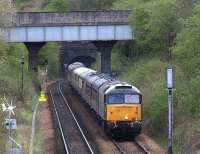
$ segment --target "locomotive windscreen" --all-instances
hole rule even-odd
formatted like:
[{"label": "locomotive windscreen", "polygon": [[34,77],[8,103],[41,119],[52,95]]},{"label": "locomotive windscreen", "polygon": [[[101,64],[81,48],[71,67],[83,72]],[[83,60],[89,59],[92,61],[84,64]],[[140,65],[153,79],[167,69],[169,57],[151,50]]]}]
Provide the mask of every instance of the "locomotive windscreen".
[{"label": "locomotive windscreen", "polygon": [[125,95],[125,103],[139,103],[140,102],[140,98],[139,95],[136,95],[129,94]]},{"label": "locomotive windscreen", "polygon": [[124,102],[124,95],[122,94],[109,94],[108,97],[108,103],[111,104],[119,104],[123,102]]},{"label": "locomotive windscreen", "polygon": [[135,94],[109,94],[107,98],[107,103],[110,104],[119,104],[123,103],[130,104],[135,104],[140,103],[140,96]]}]

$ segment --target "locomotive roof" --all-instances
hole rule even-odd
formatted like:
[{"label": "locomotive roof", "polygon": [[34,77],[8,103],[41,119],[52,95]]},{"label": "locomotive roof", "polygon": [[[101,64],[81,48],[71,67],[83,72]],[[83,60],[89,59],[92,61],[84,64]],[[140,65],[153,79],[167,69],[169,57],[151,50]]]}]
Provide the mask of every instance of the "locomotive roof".
[{"label": "locomotive roof", "polygon": [[121,82],[122,83],[118,83],[110,86],[105,92],[105,94],[107,94],[113,90],[116,89],[131,89],[137,93],[142,93],[138,90],[140,89],[138,89],[134,86],[131,85],[127,83]]},{"label": "locomotive roof", "polygon": [[73,70],[80,67],[84,67],[84,65],[83,64],[79,62],[74,62],[76,63],[73,63],[68,66],[68,70]]},{"label": "locomotive roof", "polygon": [[81,74],[86,72],[90,72],[94,71],[90,69],[85,67],[79,67],[75,69],[74,68],[74,73],[77,73],[75,74],[81,75]]}]

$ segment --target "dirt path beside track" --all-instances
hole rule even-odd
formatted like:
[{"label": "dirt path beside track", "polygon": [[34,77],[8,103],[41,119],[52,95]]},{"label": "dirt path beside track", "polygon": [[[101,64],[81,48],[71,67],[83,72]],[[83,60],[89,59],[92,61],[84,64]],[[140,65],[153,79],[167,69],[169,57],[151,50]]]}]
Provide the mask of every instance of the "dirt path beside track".
[{"label": "dirt path beside track", "polygon": [[49,104],[48,102],[42,105],[39,105],[38,109],[38,113],[37,118],[39,131],[42,133],[43,142],[42,149],[42,153],[45,154],[55,154],[57,153],[56,149],[56,145],[55,140],[56,142],[56,137],[54,128],[53,123],[51,112],[49,108]]}]

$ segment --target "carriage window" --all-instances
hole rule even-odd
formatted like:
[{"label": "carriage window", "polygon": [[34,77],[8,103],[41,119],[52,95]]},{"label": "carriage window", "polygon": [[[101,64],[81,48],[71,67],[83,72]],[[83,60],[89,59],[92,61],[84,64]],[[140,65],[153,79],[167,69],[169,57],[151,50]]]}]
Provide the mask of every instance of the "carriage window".
[{"label": "carriage window", "polygon": [[128,94],[130,95],[125,95],[125,103],[140,103],[140,99],[139,95],[132,95]]},{"label": "carriage window", "polygon": [[112,94],[108,95],[108,101],[106,101],[110,104],[112,104],[123,103],[124,101],[124,95],[122,94]]}]

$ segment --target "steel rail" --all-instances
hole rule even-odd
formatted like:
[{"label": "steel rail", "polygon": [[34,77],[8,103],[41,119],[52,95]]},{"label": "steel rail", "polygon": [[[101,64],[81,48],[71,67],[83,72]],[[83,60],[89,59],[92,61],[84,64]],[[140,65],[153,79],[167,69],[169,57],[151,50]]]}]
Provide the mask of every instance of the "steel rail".
[{"label": "steel rail", "polygon": [[[146,146],[144,146],[138,142],[136,141],[134,141],[134,145],[135,144],[146,154],[152,154],[144,147]],[[121,154],[126,154],[126,152],[124,152],[118,143],[114,140],[112,140],[113,143],[118,150]]]},{"label": "steel rail", "polygon": [[65,139],[62,127],[58,113],[55,105],[55,99],[54,101],[53,96],[51,91],[50,89],[50,93],[54,108],[55,114],[56,112],[56,117],[58,122],[60,131],[62,136],[62,138],[64,145],[65,148],[64,148],[66,152],[66,154],[69,154],[69,151],[66,143],[66,139]]},{"label": "steel rail", "polygon": [[141,149],[146,153],[144,154],[151,154],[151,152],[149,152],[145,146],[140,143],[136,141],[133,142]]},{"label": "steel rail", "polygon": [[94,153],[88,141],[87,140],[87,139],[84,134],[76,118],[75,117],[75,116],[70,107],[67,100],[63,94],[62,90],[61,89],[60,82],[59,84],[59,91],[62,96],[64,101],[65,101],[68,108],[77,126],[85,142],[86,143],[89,150],[91,154],[95,154]]},{"label": "steel rail", "polygon": [[125,154],[126,152],[125,153],[119,145],[118,145],[116,141],[112,140],[112,142],[120,153],[121,154]]}]

